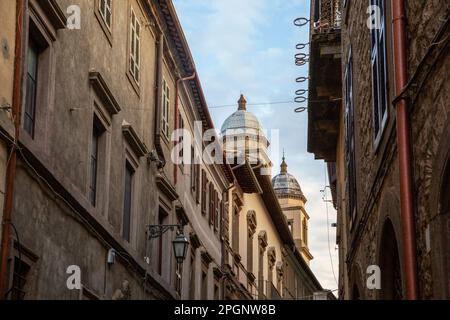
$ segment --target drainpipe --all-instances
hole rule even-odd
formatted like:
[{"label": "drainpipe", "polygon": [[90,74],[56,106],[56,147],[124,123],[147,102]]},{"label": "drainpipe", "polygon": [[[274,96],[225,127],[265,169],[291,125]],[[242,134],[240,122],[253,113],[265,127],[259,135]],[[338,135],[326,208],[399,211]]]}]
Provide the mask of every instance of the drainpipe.
[{"label": "drainpipe", "polygon": [[[14,181],[16,173],[17,155],[16,144],[10,146],[10,159],[7,166],[5,184],[5,199],[3,213],[0,264],[0,300],[6,299],[6,295],[8,288],[8,261],[10,256],[11,246],[11,228],[13,203]],[[26,7],[26,1],[20,0],[16,0],[16,24],[15,47],[13,90],[12,109],[12,113],[15,130],[15,140],[17,144],[19,137],[21,113],[22,89],[22,74],[23,52],[24,24],[24,14]]]},{"label": "drainpipe", "polygon": [[[175,91],[175,112],[174,127],[175,129],[179,129],[179,125],[178,121],[179,115],[179,87],[182,82],[192,80],[196,77],[196,72],[194,71],[192,75],[183,78],[179,78],[176,82]],[[174,164],[174,184],[178,183],[177,182],[177,164]]]},{"label": "drainpipe", "polygon": [[[412,187],[411,155],[410,134],[410,128],[407,99],[401,98],[395,103],[396,113],[397,139],[399,160],[400,182],[401,218],[403,234],[403,242],[404,252],[403,257],[406,291],[406,299],[411,300],[418,300],[417,269],[415,226]],[[392,0],[393,20],[394,53],[395,65],[395,81],[396,95],[400,94],[407,84],[406,25],[406,16],[404,0]]]}]

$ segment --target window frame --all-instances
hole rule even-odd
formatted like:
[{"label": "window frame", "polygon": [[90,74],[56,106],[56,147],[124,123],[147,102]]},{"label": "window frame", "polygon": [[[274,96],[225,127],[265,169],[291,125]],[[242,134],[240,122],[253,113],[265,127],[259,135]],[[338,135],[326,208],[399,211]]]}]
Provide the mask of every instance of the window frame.
[{"label": "window frame", "polygon": [[[97,11],[98,9],[101,18],[102,18],[105,25],[110,32],[112,31],[113,16],[113,12],[112,7],[113,0],[98,0],[98,6]],[[108,23],[106,14],[108,13],[109,12],[110,18],[109,25]],[[106,4],[105,5],[103,12],[102,10],[102,3]],[[108,4],[109,2],[109,6]]]},{"label": "window frame", "polygon": [[[36,118],[37,100],[38,87],[39,83],[39,59],[41,50],[30,32],[28,40],[27,55],[26,81],[25,94],[25,103],[23,115],[23,127],[26,132],[34,139]],[[32,51],[34,56],[34,65],[33,72],[36,74],[30,76],[30,51]],[[33,82],[33,92],[29,92],[30,85],[29,81],[30,77]],[[31,127],[28,128],[27,119],[29,119]],[[29,104],[32,99],[31,106]],[[32,97],[29,96],[31,93]]]},{"label": "window frame", "polygon": [[201,198],[201,211],[203,216],[206,216],[207,210],[207,177],[206,173],[204,169],[202,169],[202,176],[201,183],[202,187]]},{"label": "window frame", "polygon": [[[23,88],[25,97],[24,104],[24,109],[21,116],[22,129],[30,136],[32,141],[40,140],[45,133],[44,130],[47,120],[48,113],[46,108],[51,102],[50,92],[50,87],[54,85],[54,80],[51,75],[51,71],[54,66],[53,52],[51,35],[47,32],[48,26],[42,23],[42,18],[34,12],[36,10],[31,10],[28,20],[28,25],[25,70],[26,81],[24,81]],[[28,105],[28,91],[29,87],[28,82],[29,56],[28,56],[31,45],[35,48],[36,55],[35,78],[35,89],[33,93],[32,127],[27,130],[26,121]]]},{"label": "window frame", "polygon": [[215,197],[215,203],[214,222],[214,231],[217,233],[219,231],[220,223],[220,211],[221,201],[219,198],[219,193],[216,191],[214,191]]},{"label": "window frame", "polygon": [[196,249],[191,248],[190,253],[190,261],[189,280],[189,299],[191,300],[195,300],[196,277]]},{"label": "window frame", "polygon": [[[123,200],[122,223],[122,238],[129,243],[131,242],[132,224],[133,203],[134,191],[134,185],[135,179],[136,169],[130,161],[127,159],[125,160],[124,175],[124,185]],[[126,202],[127,192],[127,176],[129,170],[131,172],[130,176],[129,187],[129,206]],[[126,205],[128,208],[128,227],[126,231],[125,221],[126,215]]]},{"label": "window frame", "polygon": [[89,199],[92,205],[95,207],[98,205],[98,185],[99,179],[98,175],[99,171],[99,161],[100,145],[102,136],[106,130],[101,124],[99,118],[94,114],[92,128],[91,140],[90,157],[90,165],[89,188]]},{"label": "window frame", "polygon": [[170,135],[170,88],[165,78],[163,76],[162,83],[162,90],[161,92],[162,96],[161,105],[161,131],[166,139],[169,139]]},{"label": "window frame", "polygon": [[140,22],[138,16],[132,6],[130,6],[130,22],[129,20],[130,32],[129,34],[130,38],[129,42],[128,67],[128,72],[135,83],[139,88],[141,77],[141,51],[140,53],[141,45],[141,41],[142,27]]},{"label": "window frame", "polygon": [[209,196],[209,223],[212,227],[214,224],[214,218],[215,208],[215,204],[214,191],[215,193],[213,182],[212,184],[212,180],[209,184],[208,190]]},{"label": "window frame", "polygon": [[380,143],[381,138],[385,130],[389,112],[388,95],[389,84],[387,65],[388,64],[386,30],[387,32],[386,21],[386,4],[384,0],[369,0],[371,6],[378,6],[380,9],[380,29],[372,28],[370,37],[371,45],[370,53],[371,57],[372,92],[373,130],[373,142],[375,151]]}]

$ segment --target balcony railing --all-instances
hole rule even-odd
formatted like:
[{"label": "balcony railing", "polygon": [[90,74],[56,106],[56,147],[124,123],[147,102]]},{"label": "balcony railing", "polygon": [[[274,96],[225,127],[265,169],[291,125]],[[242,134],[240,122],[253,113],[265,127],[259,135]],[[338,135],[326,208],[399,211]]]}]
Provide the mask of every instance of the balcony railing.
[{"label": "balcony railing", "polygon": [[314,32],[319,33],[324,33],[339,29],[341,28],[341,0],[316,0],[315,4],[316,4],[315,10],[317,10],[315,17],[313,26]]}]

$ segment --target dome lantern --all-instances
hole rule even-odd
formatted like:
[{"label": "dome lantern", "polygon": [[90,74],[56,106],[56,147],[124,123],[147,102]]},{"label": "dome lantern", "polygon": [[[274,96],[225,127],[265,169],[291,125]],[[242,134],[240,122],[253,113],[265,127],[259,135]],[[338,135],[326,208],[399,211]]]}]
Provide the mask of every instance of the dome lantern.
[{"label": "dome lantern", "polygon": [[246,111],[247,109],[246,110],[246,105],[247,101],[245,99],[244,95],[242,94],[241,93],[240,98],[238,101],[238,110],[242,110]]}]

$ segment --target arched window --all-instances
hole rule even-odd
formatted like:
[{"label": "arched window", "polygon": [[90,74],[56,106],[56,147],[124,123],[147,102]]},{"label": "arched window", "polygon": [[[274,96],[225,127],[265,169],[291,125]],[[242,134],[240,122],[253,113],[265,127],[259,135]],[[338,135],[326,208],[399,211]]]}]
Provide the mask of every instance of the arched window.
[{"label": "arched window", "polygon": [[380,251],[380,268],[383,272],[381,280],[382,283],[381,288],[381,299],[386,300],[400,300],[403,296],[401,271],[398,248],[395,232],[391,221],[388,219],[384,222]]}]

